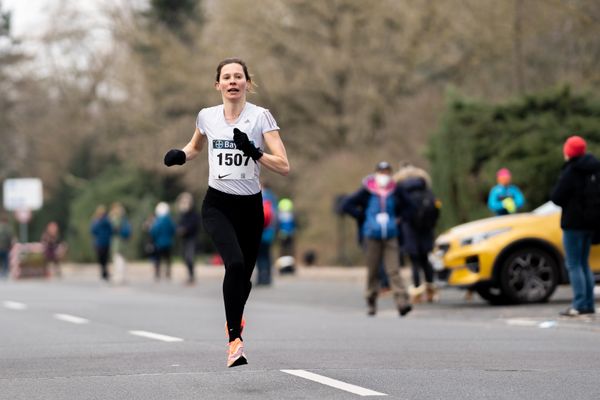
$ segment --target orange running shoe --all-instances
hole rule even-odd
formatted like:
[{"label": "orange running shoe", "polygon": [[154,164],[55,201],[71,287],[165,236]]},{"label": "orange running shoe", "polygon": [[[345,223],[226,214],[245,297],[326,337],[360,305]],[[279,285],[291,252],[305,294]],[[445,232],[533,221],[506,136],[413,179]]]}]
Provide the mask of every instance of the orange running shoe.
[{"label": "orange running shoe", "polygon": [[[241,325],[240,330],[240,335],[242,334],[245,326],[245,319],[242,317]],[[229,334],[227,322],[226,321],[225,327],[226,337],[229,337]]]},{"label": "orange running shoe", "polygon": [[237,366],[244,365],[248,363],[244,352],[244,345],[241,339],[238,338],[228,344],[228,352],[227,367],[231,368]]}]

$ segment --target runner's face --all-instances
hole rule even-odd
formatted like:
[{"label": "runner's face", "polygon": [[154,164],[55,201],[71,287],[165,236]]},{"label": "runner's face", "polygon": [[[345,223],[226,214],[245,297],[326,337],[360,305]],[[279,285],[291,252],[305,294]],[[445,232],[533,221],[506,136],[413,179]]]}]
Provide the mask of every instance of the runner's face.
[{"label": "runner's face", "polygon": [[246,79],[242,65],[236,63],[232,63],[223,66],[221,70],[220,79],[215,85],[216,89],[220,91],[224,99],[232,100],[236,100],[245,98],[246,93],[248,86],[248,82]]}]

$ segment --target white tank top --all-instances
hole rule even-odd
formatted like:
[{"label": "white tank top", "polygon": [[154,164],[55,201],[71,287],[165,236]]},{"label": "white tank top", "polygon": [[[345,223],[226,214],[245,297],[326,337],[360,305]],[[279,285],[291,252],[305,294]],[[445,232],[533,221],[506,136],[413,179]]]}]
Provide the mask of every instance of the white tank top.
[{"label": "white tank top", "polygon": [[244,156],[242,152],[236,149],[233,139],[233,129],[237,128],[248,135],[249,139],[254,145],[262,150],[264,146],[263,134],[270,131],[279,130],[276,121],[268,110],[247,102],[236,122],[230,124],[225,119],[223,105],[202,109],[198,114],[196,121],[196,126],[207,138],[209,169],[209,176],[208,185],[213,188],[226,193],[238,195],[251,195],[260,192],[260,164],[248,157]]}]

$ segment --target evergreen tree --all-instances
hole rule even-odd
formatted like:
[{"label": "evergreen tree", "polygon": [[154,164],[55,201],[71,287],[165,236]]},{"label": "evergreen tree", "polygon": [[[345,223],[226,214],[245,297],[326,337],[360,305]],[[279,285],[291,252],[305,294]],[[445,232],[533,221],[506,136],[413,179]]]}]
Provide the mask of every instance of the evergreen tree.
[{"label": "evergreen tree", "polygon": [[489,191],[495,183],[495,173],[501,166],[512,170],[513,182],[521,188],[526,198],[526,210],[530,210],[549,200],[550,191],[558,176],[562,163],[562,144],[567,137],[576,134],[586,138],[591,152],[600,155],[600,101],[589,95],[572,93],[568,86],[548,92],[528,95],[502,104],[489,104],[482,101],[468,100],[456,94],[450,94],[447,107],[438,130],[431,137],[429,147],[429,157],[432,164],[432,175],[436,192],[443,202],[441,225],[445,228],[464,222],[492,215],[485,205]]}]

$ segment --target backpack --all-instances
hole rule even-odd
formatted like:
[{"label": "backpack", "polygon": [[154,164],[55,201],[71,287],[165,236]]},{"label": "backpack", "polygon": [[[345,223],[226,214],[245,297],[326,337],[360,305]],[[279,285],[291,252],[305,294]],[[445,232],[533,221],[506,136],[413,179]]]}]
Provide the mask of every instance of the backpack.
[{"label": "backpack", "polygon": [[263,227],[267,227],[270,226],[273,219],[273,206],[271,201],[267,200],[263,200],[264,223]]},{"label": "backpack", "polygon": [[439,210],[436,204],[437,200],[431,190],[427,189],[425,190],[416,190],[411,192],[410,196],[413,202],[415,209],[409,221],[411,226],[418,232],[427,232],[434,229],[435,226],[439,217]]},{"label": "backpack", "polygon": [[584,186],[582,194],[583,218],[588,223],[591,228],[598,229],[600,226],[600,171],[595,171],[585,176]]}]

